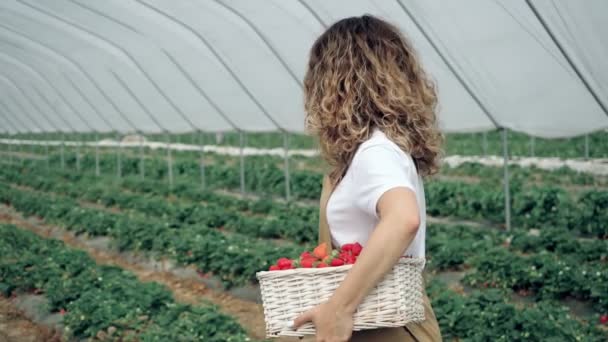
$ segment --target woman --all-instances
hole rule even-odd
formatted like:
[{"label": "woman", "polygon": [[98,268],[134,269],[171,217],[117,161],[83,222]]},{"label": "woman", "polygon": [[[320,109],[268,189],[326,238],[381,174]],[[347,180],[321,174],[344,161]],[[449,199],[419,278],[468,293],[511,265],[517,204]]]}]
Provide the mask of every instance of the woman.
[{"label": "woman", "polygon": [[437,172],[442,137],[437,127],[435,111],[437,100],[434,86],[424,71],[411,45],[395,27],[375,17],[366,15],[341,20],[330,27],[313,45],[305,81],[305,106],[307,113],[307,126],[319,139],[322,154],[332,168],[324,183],[324,193],[321,200],[321,240],[329,240],[335,248],[346,243],[358,242],[365,246],[355,265],[330,300],[303,314],[294,321],[295,330],[306,322],[313,322],[317,331],[316,341],[441,341],[436,319],[425,295],[426,320],[400,328],[370,330],[353,333],[353,313],[364,298],[403,255],[424,257],[426,216],[424,191],[421,177]]}]

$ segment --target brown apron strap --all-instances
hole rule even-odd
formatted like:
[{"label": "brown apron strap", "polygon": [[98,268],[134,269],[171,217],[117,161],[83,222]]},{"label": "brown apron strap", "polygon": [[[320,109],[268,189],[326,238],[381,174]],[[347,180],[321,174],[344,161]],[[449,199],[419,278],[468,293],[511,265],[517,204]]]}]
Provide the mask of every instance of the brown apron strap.
[{"label": "brown apron strap", "polygon": [[327,213],[327,204],[331,194],[333,191],[333,187],[331,183],[330,178],[326,175],[323,179],[322,191],[320,199],[319,214],[319,233],[318,240],[319,244],[326,242],[329,247],[333,246],[326,213]]},{"label": "brown apron strap", "polygon": [[354,331],[350,342],[442,342],[442,339],[438,323],[432,309],[428,298],[425,293],[423,300],[425,311],[425,320],[418,323],[409,323],[403,328],[385,328],[370,330]]}]

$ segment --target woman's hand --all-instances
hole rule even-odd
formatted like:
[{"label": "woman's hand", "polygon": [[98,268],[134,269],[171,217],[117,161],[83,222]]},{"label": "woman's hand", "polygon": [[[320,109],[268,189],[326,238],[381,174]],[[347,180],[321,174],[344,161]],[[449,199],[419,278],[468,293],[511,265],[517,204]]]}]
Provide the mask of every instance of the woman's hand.
[{"label": "woman's hand", "polygon": [[341,341],[348,341],[352,334],[354,313],[365,297],[372,289],[397,262],[414,239],[420,224],[415,192],[399,187],[386,191],[380,198],[377,205],[377,210],[380,219],[362,252],[344,280],[326,303],[322,304],[303,314],[295,320],[294,325],[296,329],[307,322],[312,322],[315,326],[317,333],[317,341],[330,342]]},{"label": "woman's hand", "polygon": [[346,342],[351,338],[353,327],[353,312],[348,312],[343,306],[339,305],[330,299],[330,300],[300,315],[294,322],[294,330],[306,323],[311,321],[314,325],[316,330],[316,342]]}]

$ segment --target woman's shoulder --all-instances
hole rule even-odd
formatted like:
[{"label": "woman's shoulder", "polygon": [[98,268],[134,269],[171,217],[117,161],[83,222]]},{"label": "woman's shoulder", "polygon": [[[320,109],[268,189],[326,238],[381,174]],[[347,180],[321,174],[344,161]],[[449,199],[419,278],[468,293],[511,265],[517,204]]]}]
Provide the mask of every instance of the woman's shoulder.
[{"label": "woman's shoulder", "polygon": [[401,157],[410,157],[409,153],[405,152],[384,133],[380,130],[376,130],[370,137],[370,138],[361,144],[357,152],[360,154],[364,153],[367,154],[383,150],[391,151]]},{"label": "woman's shoulder", "polygon": [[384,164],[392,161],[397,162],[400,164],[413,165],[413,160],[410,154],[404,151],[380,130],[376,130],[371,137],[360,145],[354,157],[353,163],[357,160],[364,163],[379,163]]},{"label": "woman's shoulder", "polygon": [[359,187],[359,191],[363,191],[372,187],[378,187],[378,189],[383,189],[390,186],[405,186],[416,192],[418,188],[418,179],[415,165],[410,155],[404,151],[395,143],[382,133],[375,133],[372,137],[360,145],[349,168],[348,174],[351,181]]}]

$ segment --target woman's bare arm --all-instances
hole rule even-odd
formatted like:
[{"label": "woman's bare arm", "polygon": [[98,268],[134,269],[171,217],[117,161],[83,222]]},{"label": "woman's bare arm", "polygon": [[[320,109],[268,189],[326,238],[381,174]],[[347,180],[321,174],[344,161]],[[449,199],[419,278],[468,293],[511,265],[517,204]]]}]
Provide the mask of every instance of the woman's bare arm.
[{"label": "woman's bare arm", "polygon": [[330,300],[347,312],[352,314],[370,291],[398,261],[415,237],[420,223],[419,212],[415,194],[406,188],[395,188],[383,194],[377,204],[377,208],[380,219],[361,254],[345,279]]},{"label": "woman's bare arm", "polygon": [[312,321],[316,328],[318,341],[346,341],[352,335],[352,316],[359,305],[370,291],[393,267],[414,239],[420,223],[419,210],[414,192],[402,187],[389,190],[383,194],[377,203],[377,209],[380,219],[365,247],[345,279],[332,296],[329,301],[303,314],[294,321],[294,327],[297,328],[307,322]]}]

